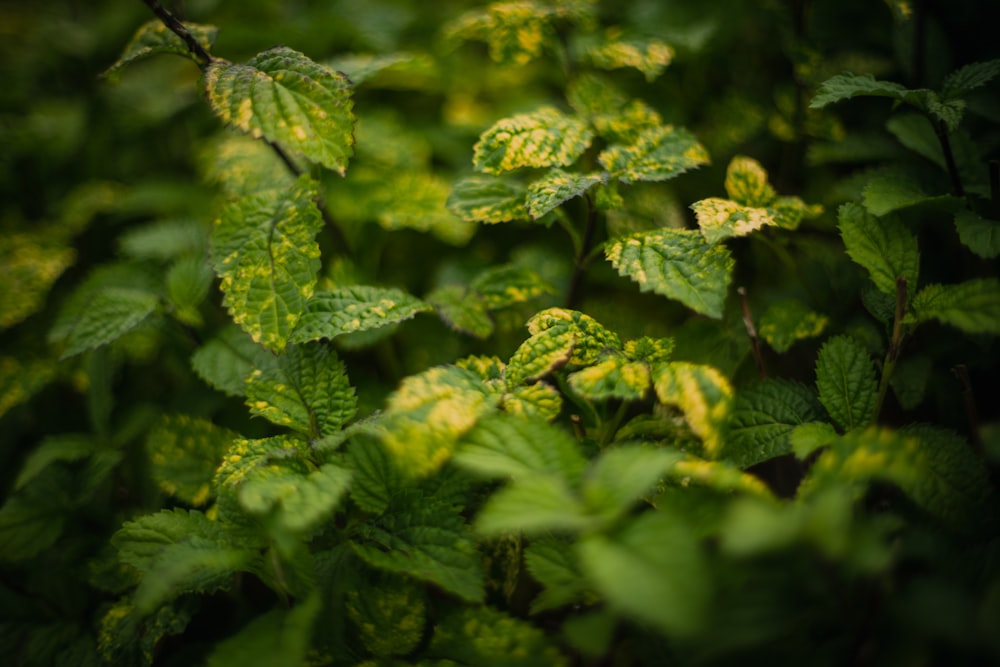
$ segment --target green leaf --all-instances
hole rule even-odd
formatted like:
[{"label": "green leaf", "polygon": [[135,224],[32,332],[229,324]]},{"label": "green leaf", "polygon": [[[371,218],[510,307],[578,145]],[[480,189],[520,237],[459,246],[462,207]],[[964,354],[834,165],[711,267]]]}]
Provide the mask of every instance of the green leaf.
[{"label": "green leaf", "polygon": [[896,113],[886,122],[886,127],[902,145],[927,159],[942,169],[947,169],[946,161],[938,138],[931,122],[924,114],[916,113]]},{"label": "green leaf", "polygon": [[695,212],[700,230],[707,242],[713,244],[731,237],[746,236],[766,226],[777,225],[777,220],[768,209],[747,207],[726,199],[716,198],[707,198],[693,203],[690,208]]},{"label": "green leaf", "polygon": [[885,294],[895,296],[897,291],[896,283],[897,277],[905,277],[908,288],[914,289],[917,284],[919,268],[919,253],[916,236],[896,217],[875,218],[856,203],[848,203],[841,206],[838,213],[840,232],[849,256],[858,264],[867,270],[877,288]]},{"label": "green leaf", "polygon": [[532,540],[524,550],[524,563],[527,570],[544,588],[532,602],[531,610],[533,614],[552,609],[583,600],[588,593],[587,583],[580,570],[575,553],[569,543],[554,537],[540,537]]},{"label": "green leaf", "polygon": [[259,557],[256,549],[228,546],[209,540],[188,540],[163,547],[151,567],[144,575],[135,593],[136,610],[141,614],[152,614],[164,604],[184,594],[191,593],[207,593],[227,588],[232,584],[235,573],[254,570],[258,563]]},{"label": "green leaf", "polygon": [[296,328],[291,337],[291,342],[303,342],[326,338],[331,339],[344,334],[366,331],[395,324],[410,319],[419,313],[430,310],[430,305],[398,288],[351,285],[316,294],[309,300]]},{"label": "green leaf", "polygon": [[150,474],[161,490],[187,504],[196,507],[205,505],[212,497],[212,479],[231,441],[237,437],[236,433],[218,426],[207,420],[182,415],[164,416],[149,434],[146,443],[151,469]]},{"label": "green leaf", "polygon": [[656,483],[670,471],[683,456],[678,450],[654,449],[636,445],[623,445],[603,451],[587,471],[583,479],[581,493],[588,512],[599,517],[605,522],[610,523],[626,515],[633,505],[653,490]]},{"label": "green leaf", "polygon": [[39,391],[53,380],[56,374],[56,363],[54,359],[19,359],[9,356],[0,356],[0,418],[16,406],[26,402]]},{"label": "green leaf", "polygon": [[110,607],[101,620],[97,641],[98,653],[105,664],[123,664],[150,666],[154,664],[154,655],[158,654],[157,647],[166,636],[181,634],[187,626],[194,612],[193,605],[165,605],[150,616],[142,617],[136,612],[134,601],[128,598],[123,598]]},{"label": "green leaf", "polygon": [[297,51],[281,46],[262,52],[244,64],[236,64],[220,59],[215,60],[205,69],[204,84],[211,108],[223,122],[255,137],[264,139],[343,175],[352,152],[354,119],[352,111],[351,86],[346,76],[326,66],[316,63]]},{"label": "green leaf", "polygon": [[239,491],[243,484],[260,474],[262,470],[276,472],[284,467],[305,476],[313,468],[308,461],[309,450],[306,442],[297,437],[285,435],[261,439],[251,439],[239,438],[235,439],[216,472],[213,482],[218,498],[219,513],[221,518],[241,524],[245,513],[239,502]]},{"label": "green leaf", "polygon": [[815,109],[822,108],[830,104],[858,96],[878,96],[902,100],[905,94],[911,91],[896,83],[876,80],[871,74],[859,75],[844,73],[830,78],[821,84],[809,107]]},{"label": "green leaf", "polygon": [[497,310],[525,302],[540,296],[554,292],[553,287],[533,269],[513,264],[505,264],[491,267],[477,274],[469,284],[470,289],[475,291],[489,310]]},{"label": "green leaf", "polygon": [[441,667],[452,665],[474,665],[481,667],[568,667],[569,662],[550,641],[544,632],[533,624],[486,606],[464,608],[445,616],[437,626],[427,652],[430,656],[442,658]]},{"label": "green leaf", "polygon": [[769,185],[767,172],[759,162],[746,156],[737,155],[731,160],[727,168],[725,183],[725,187],[728,197],[735,202],[747,207],[765,207],[772,203],[777,196],[775,190]]},{"label": "green leaf", "polygon": [[[186,43],[159,20],[151,20],[141,26],[136,32],[117,61],[106,70],[102,76],[110,78],[119,75],[121,70],[129,64],[156,54],[169,53],[193,58]],[[185,23],[184,27],[206,51],[211,51],[219,30],[216,26],[190,23]]]},{"label": "green leaf", "polygon": [[582,174],[566,172],[559,169],[552,169],[549,173],[529,185],[527,197],[527,209],[533,219],[539,219],[567,201],[580,196],[596,184],[606,182],[606,175],[597,173],[593,174]]},{"label": "green leaf", "polygon": [[625,67],[632,67],[643,73],[647,82],[652,82],[663,72],[673,59],[674,51],[669,45],[657,39],[622,39],[617,30],[609,30],[604,40],[588,49],[588,54],[595,66],[602,69],[615,69]]},{"label": "green leaf", "polygon": [[562,396],[557,388],[543,382],[538,382],[534,384],[521,385],[510,388],[501,395],[499,406],[505,413],[523,418],[538,418],[551,421],[558,417],[561,411],[563,402]]},{"label": "green leaf", "polygon": [[322,609],[322,600],[318,594],[313,594],[290,610],[276,609],[255,618],[238,633],[216,644],[206,663],[207,667],[232,667],[236,665],[253,665],[257,667],[304,667],[308,664],[307,657],[310,651],[315,619]]},{"label": "green leaf", "polygon": [[481,558],[465,524],[459,516],[441,509],[415,506],[402,511],[385,515],[375,522],[367,525],[350,542],[352,549],[367,563],[376,568],[405,575],[434,584],[468,602],[481,602],[485,594]]},{"label": "green leaf", "polygon": [[61,462],[72,462],[87,458],[98,450],[98,445],[93,439],[85,435],[66,434],[46,437],[25,459],[12,488],[16,491],[21,489],[50,465]]},{"label": "green leaf", "polygon": [[88,306],[70,325],[62,358],[66,358],[114,341],[135,328],[154,312],[159,307],[159,298],[154,294],[136,289],[110,287],[97,293],[89,302]]},{"label": "green leaf", "polygon": [[[378,171],[378,180],[370,204],[371,209],[380,226],[388,230],[409,229],[430,233],[447,243],[458,246],[465,245],[476,232],[474,221],[464,220],[446,206],[451,192],[451,181],[429,171],[427,167],[407,170],[393,169],[390,176]],[[392,145],[395,151],[406,150],[398,145]],[[407,196],[401,197],[400,192],[405,192]]]},{"label": "green leaf", "polygon": [[796,426],[821,419],[823,414],[815,394],[805,386],[785,380],[767,379],[751,387],[737,392],[731,414],[728,435],[723,452],[723,458],[744,469],[792,451],[790,435]]},{"label": "green leaf", "polygon": [[482,296],[459,285],[443,285],[426,295],[426,299],[436,310],[441,320],[452,329],[482,339],[489,337],[493,332],[495,327],[494,322],[488,311],[487,303]]},{"label": "green leaf", "polygon": [[68,517],[62,507],[47,504],[40,498],[24,494],[16,494],[7,498],[0,510],[0,561],[7,562],[23,561],[36,556],[52,546],[60,538]]},{"label": "green leaf", "polygon": [[424,588],[405,578],[393,576],[385,576],[367,585],[349,590],[346,596],[346,611],[366,649],[375,656],[384,658],[409,654],[417,648],[423,637],[427,623],[427,598]]},{"label": "green leaf", "polygon": [[615,144],[602,151],[597,160],[612,176],[626,183],[638,181],[661,181],[670,179],[709,162],[709,156],[706,150],[687,130],[669,125],[658,125],[641,130],[634,142],[627,145]]},{"label": "green leaf", "polygon": [[224,130],[206,143],[200,152],[200,170],[205,181],[217,185],[231,199],[257,194],[265,190],[278,190],[292,187],[296,177],[287,167],[272,147],[251,137]]},{"label": "green leaf", "polygon": [[605,250],[606,257],[620,274],[637,282],[643,292],[652,291],[683,303],[697,312],[717,319],[721,317],[735,262],[725,246],[708,243],[698,231],[665,228],[647,232],[641,232],[610,242]]},{"label": "green leaf", "polygon": [[985,219],[966,209],[960,209],[955,216],[955,226],[962,243],[978,256],[987,259],[993,259],[1000,255],[1000,221]]},{"label": "green leaf", "polygon": [[866,208],[873,215],[881,216],[903,208],[930,203],[955,201],[950,195],[932,195],[926,192],[914,176],[902,169],[890,168],[880,169],[870,176],[862,192],[862,199]]},{"label": "green leaf", "polygon": [[608,350],[621,350],[621,343],[618,336],[584,313],[560,308],[549,308],[534,315],[527,324],[531,337],[519,346],[510,359],[505,376],[509,387],[526,382],[531,382],[568,363],[575,365],[590,365]]},{"label": "green leaf", "polygon": [[516,115],[499,121],[483,133],[474,147],[473,165],[477,172],[497,175],[524,167],[567,167],[577,160],[589,146],[594,134],[584,121],[564,114],[554,107],[543,107],[533,112]]},{"label": "green leaf", "polygon": [[118,557],[121,562],[131,566],[144,573],[150,571],[165,547],[191,539],[209,540],[222,535],[222,531],[200,511],[175,509],[146,515],[132,521],[125,522],[113,536],[110,543],[118,549]]},{"label": "green leaf", "polygon": [[607,357],[591,366],[568,375],[569,386],[580,396],[590,401],[603,401],[614,398],[624,400],[641,400],[652,385],[649,364],[629,360],[622,354],[609,354]]},{"label": "green leaf", "polygon": [[889,383],[900,405],[905,410],[912,410],[917,408],[923,401],[929,385],[933,368],[932,360],[925,356],[908,356],[898,361]]},{"label": "green leaf", "polygon": [[447,208],[464,221],[492,224],[528,219],[529,215],[525,200],[527,191],[523,185],[513,180],[491,177],[473,176],[461,179],[455,183],[447,202]]},{"label": "green leaf", "polygon": [[320,264],[320,251],[315,239],[323,223],[315,201],[318,196],[318,184],[304,174],[292,189],[278,192],[274,191],[237,200],[226,206],[216,223],[212,238],[212,259],[215,270],[219,274],[225,303],[232,317],[255,341],[276,352],[283,349],[303,314],[314,289]]},{"label": "green leaf", "polygon": [[1000,335],[1000,280],[992,278],[970,280],[962,283],[949,285],[929,285],[916,294],[911,303],[913,314],[907,321],[919,323],[934,319],[972,334],[982,334]]},{"label": "green leaf", "polygon": [[873,418],[876,399],[877,383],[874,367],[866,349],[858,342],[849,336],[840,335],[827,340],[819,352],[816,367],[819,401],[838,425],[846,431],[864,426]]},{"label": "green leaf", "polygon": [[732,402],[733,390],[728,380],[714,367],[686,362],[668,362],[654,371],[654,384],[657,396],[661,403],[678,407],[683,413],[688,426],[703,442],[706,452],[714,457],[719,456],[723,442],[723,433]]},{"label": "green leaf", "polygon": [[789,435],[789,440],[793,451],[799,460],[806,460],[812,453],[837,441],[838,435],[833,425],[827,422],[817,422],[804,423],[794,427]]},{"label": "green leaf", "polygon": [[254,367],[254,361],[261,350],[245,332],[238,327],[231,325],[226,327],[215,337],[197,349],[191,356],[191,366],[195,373],[209,385],[231,396],[241,397],[245,395],[245,381]]},{"label": "green leaf", "polygon": [[347,457],[354,480],[350,490],[352,500],[364,511],[374,513],[383,513],[389,506],[390,502],[400,489],[408,482],[407,475],[396,463],[378,440],[373,437],[363,435],[353,439],[347,450]]},{"label": "green leaf", "polygon": [[22,321],[43,308],[49,290],[59,277],[76,260],[76,252],[55,234],[43,230],[35,233],[4,233],[0,238],[0,270],[4,278],[0,285],[0,330],[8,328]]},{"label": "green leaf", "polygon": [[264,417],[273,423],[293,429],[310,438],[316,438],[336,432],[352,418],[356,410],[357,400],[343,364],[332,349],[319,343],[290,346],[282,355],[270,359],[268,363],[252,371],[246,380],[246,402],[253,414]]},{"label": "green leaf", "polygon": [[478,533],[485,536],[498,536],[510,533],[516,533],[528,536],[548,534],[552,532],[574,531],[586,529],[593,522],[585,513],[583,505],[569,487],[565,479],[554,475],[540,474],[529,474],[521,477],[495,493],[488,499],[477,515],[475,526]]},{"label": "green leaf", "polygon": [[174,309],[172,315],[183,323],[199,327],[203,321],[197,307],[208,297],[213,277],[211,268],[205,257],[192,255],[183,257],[174,262],[168,270],[165,277],[168,297]]},{"label": "green leaf", "polygon": [[576,546],[585,575],[613,608],[652,626],[669,637],[691,636],[701,629],[706,620],[712,592],[710,574],[697,537],[681,517],[674,517],[662,512],[648,512],[630,523],[615,536],[597,534],[585,536]]},{"label": "green leaf", "polygon": [[758,325],[758,333],[774,350],[780,353],[787,352],[795,342],[820,335],[826,329],[830,317],[814,312],[796,299],[787,299],[770,304],[761,316]]},{"label": "green leaf", "polygon": [[479,475],[494,478],[517,478],[543,474],[559,477],[575,482],[581,475],[586,463],[578,443],[567,433],[559,427],[537,419],[525,419],[499,414],[483,417],[463,438],[453,457],[456,464]]},{"label": "green leaf", "polygon": [[239,488],[239,503],[250,514],[270,518],[269,525],[296,535],[307,535],[331,519],[346,493],[351,479],[351,472],[332,464],[326,464],[304,476],[296,471],[285,469],[265,470],[249,479]]},{"label": "green leaf", "polygon": [[473,372],[453,366],[438,366],[404,379],[398,389],[390,395],[386,409],[379,423],[380,438],[397,463],[404,469],[418,476],[426,476],[436,471],[450,458],[461,436],[474,426],[478,418],[490,408],[485,387],[482,382]]},{"label": "green leaf", "polygon": [[942,93],[944,97],[961,97],[974,90],[987,84],[1000,74],[1000,59],[989,60],[989,61],[973,63],[962,67],[948,75],[943,82]]}]

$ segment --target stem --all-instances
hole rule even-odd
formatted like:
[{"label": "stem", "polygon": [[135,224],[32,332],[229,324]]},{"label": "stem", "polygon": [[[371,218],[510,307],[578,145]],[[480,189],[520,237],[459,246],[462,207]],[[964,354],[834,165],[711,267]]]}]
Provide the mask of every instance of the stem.
[{"label": "stem", "polygon": [[989,178],[992,208],[994,217],[1000,219],[1000,160],[989,160]]},{"label": "stem", "polygon": [[962,396],[964,409],[970,432],[970,440],[975,452],[982,457],[984,452],[984,447],[980,433],[978,415],[971,383],[967,367],[963,364],[959,364],[951,369],[956,378],[962,386]]},{"label": "stem", "polygon": [[767,377],[766,369],[761,350],[758,334],[754,324],[747,297],[747,292],[744,286],[740,286],[737,290],[741,300],[743,319],[744,324],[751,343],[751,347],[757,368],[759,377],[762,379]]},{"label": "stem", "polygon": [[595,230],[597,225],[598,211],[588,195],[585,199],[587,203],[587,221],[583,236],[576,254],[573,273],[567,295],[566,302],[566,307],[571,308],[575,305],[579,295],[580,288],[587,263],[587,259]]},{"label": "stem", "polygon": [[169,29],[182,39],[202,69],[206,68],[214,59],[197,40],[193,37],[180,20],[163,7],[158,0],[143,0],[158,19]]},{"label": "stem", "polygon": [[942,120],[931,120],[934,127],[944,155],[948,172],[952,182],[952,194],[958,197],[965,197],[965,193],[957,167],[949,139],[947,125]]},{"label": "stem", "polygon": [[872,424],[878,420],[901,349],[903,336],[903,322],[907,301],[907,282],[904,276],[897,276],[896,281],[896,301],[893,325],[892,336],[882,368],[882,372],[878,388],[875,406],[872,418]]}]

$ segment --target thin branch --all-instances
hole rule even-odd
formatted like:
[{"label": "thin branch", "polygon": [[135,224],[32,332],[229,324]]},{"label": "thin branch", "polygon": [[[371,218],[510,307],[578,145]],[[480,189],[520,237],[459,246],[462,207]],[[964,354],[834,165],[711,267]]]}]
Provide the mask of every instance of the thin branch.
[{"label": "thin branch", "polygon": [[737,290],[741,300],[743,319],[744,324],[749,338],[759,377],[763,379],[767,377],[766,369],[762,354],[758,333],[754,324],[747,297],[747,292],[744,286],[740,286]]},{"label": "thin branch", "polygon": [[965,193],[950,142],[947,126],[942,120],[931,120],[943,152],[948,172],[952,182],[952,194],[957,197],[965,197]]},{"label": "thin branch", "polygon": [[895,367],[901,351],[904,331],[903,324],[907,302],[907,281],[905,277],[899,275],[896,279],[896,302],[894,315],[892,335],[885,359],[882,366],[882,371],[872,418],[873,423],[878,419],[886,396]]},{"label": "thin branch", "polygon": [[157,0],[142,0],[161,22],[184,41],[202,69],[206,68],[214,59],[211,55],[194,37],[187,29],[180,20],[171,13]]},{"label": "thin branch", "polygon": [[979,419],[972,387],[967,367],[963,363],[952,368],[952,372],[962,387],[963,404],[970,433],[970,440],[975,452],[982,457],[984,453],[984,445],[980,434]]},{"label": "thin branch", "polygon": [[587,206],[587,221],[582,239],[574,261],[574,268],[566,300],[566,307],[571,308],[575,305],[579,297],[580,289],[587,264],[587,259],[597,224],[598,210],[588,195],[585,199]]},{"label": "thin branch", "polygon": [[992,211],[995,218],[1000,218],[1000,160],[989,160],[989,177]]}]

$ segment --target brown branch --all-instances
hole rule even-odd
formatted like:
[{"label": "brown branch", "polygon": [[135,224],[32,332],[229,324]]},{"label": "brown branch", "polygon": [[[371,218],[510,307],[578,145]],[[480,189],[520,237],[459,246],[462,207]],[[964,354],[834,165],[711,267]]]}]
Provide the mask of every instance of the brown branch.
[{"label": "brown branch", "polygon": [[970,432],[970,440],[975,452],[982,457],[984,453],[984,445],[980,434],[978,414],[970,378],[967,367],[962,363],[950,369],[962,387],[963,405]]},{"label": "brown branch", "polygon": [[758,334],[753,321],[747,297],[747,292],[745,288],[741,286],[737,290],[741,300],[743,320],[751,345],[759,377],[766,378],[767,374],[765,364],[763,358]]},{"label": "brown branch", "polygon": [[163,24],[185,42],[189,50],[195,58],[202,69],[206,68],[214,59],[208,52],[187,29],[184,24],[160,4],[159,0],[142,0]]}]

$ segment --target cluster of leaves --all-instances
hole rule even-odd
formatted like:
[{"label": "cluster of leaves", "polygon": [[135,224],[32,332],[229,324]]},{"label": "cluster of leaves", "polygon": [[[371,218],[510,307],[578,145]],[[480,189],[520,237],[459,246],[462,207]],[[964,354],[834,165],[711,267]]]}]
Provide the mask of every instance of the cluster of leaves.
[{"label": "cluster of leaves", "polygon": [[[109,1],[90,28],[0,13],[34,26],[27,36],[77,29],[76,60],[105,73],[82,105],[37,98],[48,91],[26,78],[2,111],[14,174],[2,187],[12,203],[2,222],[0,409],[6,498],[0,508],[0,647],[20,665],[340,665],[801,664],[980,664],[1000,659],[1000,521],[997,339],[1000,335],[1000,172],[997,152],[1000,61],[985,58],[992,36],[954,32],[972,1],[935,16],[932,3],[660,3],[635,0],[610,9],[590,0],[523,0],[490,3],[332,2],[325,8],[277,10],[272,2],[190,3],[191,13],[221,26],[184,21],[151,0],[154,20]],[[12,60],[41,77],[59,58],[45,50],[34,63],[27,40]],[[78,149],[98,138],[111,142],[81,166]],[[41,106],[21,122],[7,117],[27,101]],[[857,30],[857,15],[871,20],[872,36]]]}]

